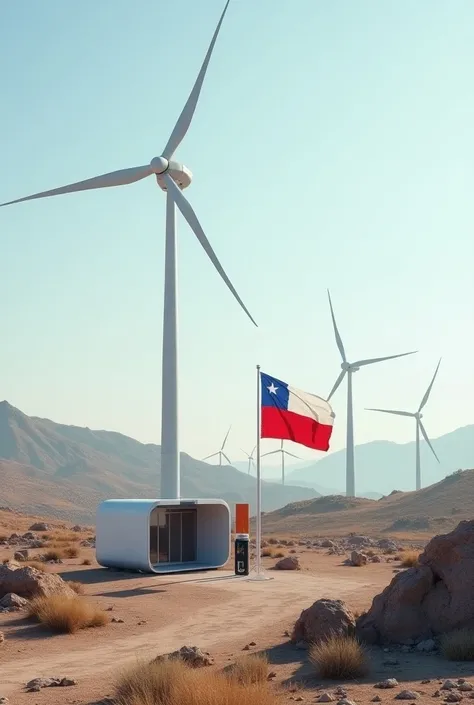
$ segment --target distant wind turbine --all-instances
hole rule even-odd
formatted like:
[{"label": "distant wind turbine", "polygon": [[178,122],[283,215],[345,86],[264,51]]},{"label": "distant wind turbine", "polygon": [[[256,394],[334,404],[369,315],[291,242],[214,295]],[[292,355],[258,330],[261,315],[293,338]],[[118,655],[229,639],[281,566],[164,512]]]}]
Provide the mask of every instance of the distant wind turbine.
[{"label": "distant wind turbine", "polygon": [[417,411],[413,413],[405,411],[369,408],[367,410],[415,418],[416,422],[416,490],[421,489],[421,471],[420,448],[420,431],[439,464],[440,461],[429,439],[423,424],[421,420],[423,416],[421,412],[428,400],[436,377],[438,372],[441,361],[440,359],[432,379],[424,395]]},{"label": "distant wind turbine", "polygon": [[222,464],[222,457],[230,464],[231,464],[229,457],[225,454],[224,449],[232,426],[230,426],[219,450],[216,452],[205,457],[203,460],[207,460],[214,457],[219,456],[219,466],[223,465]]},{"label": "distant wind turbine", "polygon": [[354,447],[353,408],[352,377],[353,373],[359,371],[360,367],[369,365],[413,354],[418,351],[414,351],[378,358],[360,360],[356,362],[352,363],[348,361],[346,355],[343,343],[337,327],[329,289],[328,294],[330,308],[336,343],[342,358],[341,366],[342,370],[337,379],[327,399],[329,401],[342,382],[347,373],[347,422],[346,455],[346,496],[355,497],[355,470]]},{"label": "distant wind turbine", "polygon": [[242,451],[245,455],[248,461],[248,474],[250,475],[252,465],[255,465],[255,462],[253,456],[256,449],[255,445],[250,455],[243,449],[241,449]]},{"label": "distant wind turbine", "polygon": [[295,458],[300,459],[298,456],[288,451],[283,448],[283,440],[281,440],[280,448],[273,451],[268,452],[262,455],[263,457],[275,454],[281,454],[281,467],[282,485],[285,485],[285,455]]}]

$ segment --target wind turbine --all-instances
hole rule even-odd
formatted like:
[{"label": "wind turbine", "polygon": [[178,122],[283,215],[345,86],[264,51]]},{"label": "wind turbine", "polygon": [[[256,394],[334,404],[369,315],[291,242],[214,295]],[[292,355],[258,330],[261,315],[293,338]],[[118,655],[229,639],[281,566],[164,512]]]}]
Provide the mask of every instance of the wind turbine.
[{"label": "wind turbine", "polygon": [[268,452],[262,455],[263,457],[275,454],[281,454],[281,465],[282,485],[285,485],[285,455],[295,458],[300,459],[298,456],[288,451],[283,448],[283,440],[281,440],[280,448],[273,451]]},{"label": "wind turbine", "polygon": [[115,171],[89,179],[0,204],[1,207],[26,201],[82,191],[127,185],[155,175],[158,186],[166,193],[166,232],[163,334],[162,371],[161,498],[171,499],[180,498],[180,470],[178,420],[178,367],[177,278],[176,208],[180,211],[211,261],[235,298],[253,323],[257,325],[228,277],[212,247],[192,207],[182,192],[191,184],[192,174],[186,166],[171,159],[188,131],[195,111],[208,66],[230,0],[227,0],[199,73],[185,105],[160,156],[153,158],[149,164]]},{"label": "wind turbine", "polygon": [[203,458],[203,462],[204,461],[217,456],[219,457],[219,466],[223,465],[222,464],[222,458],[226,459],[230,466],[231,462],[229,458],[225,453],[224,448],[226,443],[231,429],[231,426],[230,426],[219,450],[218,451]]},{"label": "wind turbine", "polygon": [[354,447],[353,410],[352,375],[360,369],[361,367],[413,354],[417,351],[410,352],[377,358],[360,360],[356,362],[352,363],[348,361],[346,355],[343,343],[337,327],[329,289],[328,296],[336,343],[342,358],[341,366],[342,370],[337,379],[327,399],[329,401],[342,382],[347,373],[347,410],[346,465],[346,496],[355,497],[355,470]]},{"label": "wind turbine", "polygon": [[423,416],[421,412],[428,400],[436,377],[438,372],[441,361],[440,359],[432,379],[422,399],[417,411],[413,413],[405,411],[369,408],[367,410],[415,418],[416,422],[416,490],[421,489],[421,471],[420,448],[420,431],[439,464],[441,463],[429,439],[423,424],[421,420]]},{"label": "wind turbine", "polygon": [[248,474],[250,475],[252,465],[256,465],[254,460],[253,455],[256,449],[256,445],[254,447],[251,454],[249,454],[243,449],[241,449],[247,458],[248,462]]}]

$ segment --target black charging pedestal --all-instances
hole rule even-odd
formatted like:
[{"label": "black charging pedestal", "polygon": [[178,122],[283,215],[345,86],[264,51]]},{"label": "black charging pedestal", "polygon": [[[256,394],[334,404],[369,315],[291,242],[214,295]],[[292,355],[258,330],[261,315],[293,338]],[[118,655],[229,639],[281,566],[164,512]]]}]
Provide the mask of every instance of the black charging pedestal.
[{"label": "black charging pedestal", "polygon": [[235,540],[235,574],[241,576],[245,576],[249,574],[249,534],[237,534]]}]

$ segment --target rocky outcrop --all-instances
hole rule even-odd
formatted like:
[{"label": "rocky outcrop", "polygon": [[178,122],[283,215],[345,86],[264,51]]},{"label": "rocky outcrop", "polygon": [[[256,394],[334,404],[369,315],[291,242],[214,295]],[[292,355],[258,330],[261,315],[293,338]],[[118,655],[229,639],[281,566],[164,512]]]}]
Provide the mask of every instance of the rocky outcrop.
[{"label": "rocky outcrop", "polygon": [[179,660],[183,661],[192,668],[199,668],[213,665],[214,660],[209,653],[202,650],[196,646],[182,646],[179,650],[163,655],[157,657],[151,662],[158,663],[167,660]]},{"label": "rocky outcrop", "polygon": [[358,551],[352,550],[351,555],[350,561],[353,566],[359,567],[367,565],[367,560],[368,560],[367,556],[363,553]]},{"label": "rocky outcrop", "polygon": [[69,597],[74,597],[75,593],[60,576],[52,573],[45,573],[32,567],[19,567],[18,564],[11,562],[6,564],[0,565],[0,599],[9,593],[28,599],[41,596],[47,596],[55,594],[62,594]]},{"label": "rocky outcrop", "polygon": [[312,606],[302,611],[301,615],[295,624],[291,638],[293,643],[303,642],[314,643],[327,639],[330,635],[344,635],[353,634],[355,627],[355,619],[353,614],[341,600],[323,598],[314,602]]},{"label": "rocky outcrop", "polygon": [[474,583],[474,521],[463,521],[450,533],[433,537],[419,558],[419,567],[411,568],[396,575],[384,591],[375,597],[369,611],[360,617],[357,623],[357,636],[370,643],[410,643],[422,641],[461,627],[474,627],[474,601],[471,596]]},{"label": "rocky outcrop", "polygon": [[300,570],[299,559],[295,556],[288,556],[278,561],[275,565],[275,569],[282,570]]}]

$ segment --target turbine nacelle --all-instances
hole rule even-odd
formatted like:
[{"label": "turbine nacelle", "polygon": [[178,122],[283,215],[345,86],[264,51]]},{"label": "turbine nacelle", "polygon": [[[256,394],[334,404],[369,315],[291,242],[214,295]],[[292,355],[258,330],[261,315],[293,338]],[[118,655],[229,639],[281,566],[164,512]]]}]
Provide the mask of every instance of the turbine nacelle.
[{"label": "turbine nacelle", "polygon": [[191,185],[192,179],[192,173],[187,167],[180,163],[173,161],[169,161],[162,157],[156,157],[151,161],[150,166],[155,174],[158,186],[164,191],[168,190],[166,182],[165,175],[169,175],[182,191],[183,190]]}]

